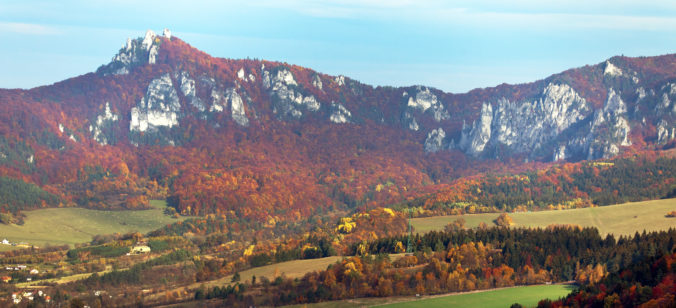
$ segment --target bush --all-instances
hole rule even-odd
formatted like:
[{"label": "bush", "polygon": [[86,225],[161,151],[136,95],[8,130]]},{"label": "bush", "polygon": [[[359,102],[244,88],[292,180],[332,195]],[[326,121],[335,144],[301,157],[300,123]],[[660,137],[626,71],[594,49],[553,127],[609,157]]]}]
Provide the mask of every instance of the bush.
[{"label": "bush", "polygon": [[499,226],[503,227],[507,227],[513,224],[513,219],[508,215],[506,213],[502,213],[497,219],[496,217],[495,223]]}]

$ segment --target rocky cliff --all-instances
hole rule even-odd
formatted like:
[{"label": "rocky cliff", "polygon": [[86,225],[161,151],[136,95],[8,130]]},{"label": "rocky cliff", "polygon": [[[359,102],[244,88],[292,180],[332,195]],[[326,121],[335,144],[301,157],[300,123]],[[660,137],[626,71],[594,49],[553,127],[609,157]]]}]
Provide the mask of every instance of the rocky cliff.
[{"label": "rocky cliff", "polygon": [[[343,76],[332,76],[287,63],[259,60],[214,58],[194,48],[165,30],[161,36],[149,30],[144,37],[128,40],[111,60],[95,72],[31,90],[0,90],[0,175],[19,177],[69,196],[75,183],[86,182],[125,168],[144,184],[155,181],[172,195],[185,213],[206,212],[201,207],[220,208],[225,204],[233,211],[249,206],[261,210],[272,207],[285,213],[289,208],[340,205],[353,206],[370,202],[396,202],[427,185],[484,170],[498,161],[571,161],[613,157],[628,149],[656,149],[672,146],[676,137],[676,55],[641,58],[614,57],[598,64],[572,69],[529,84],[499,86],[455,94],[420,85],[407,87],[374,87]],[[74,192],[74,199],[89,200]],[[241,215],[264,215],[245,211]]]}]

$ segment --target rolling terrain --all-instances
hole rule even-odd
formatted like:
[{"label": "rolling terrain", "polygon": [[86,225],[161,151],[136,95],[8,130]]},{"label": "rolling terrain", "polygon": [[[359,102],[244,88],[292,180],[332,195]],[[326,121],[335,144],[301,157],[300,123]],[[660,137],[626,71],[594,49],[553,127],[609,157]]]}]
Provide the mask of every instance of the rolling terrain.
[{"label": "rolling terrain", "polygon": [[[561,286],[534,286],[573,281],[582,289],[598,292],[602,282],[617,286],[617,294],[601,294],[630,305],[674,299],[672,255],[676,248],[675,218],[666,217],[676,205],[676,56],[614,57],[600,63],[574,68],[531,83],[478,89],[465,93],[448,93],[421,85],[398,88],[368,85],[344,76],[333,76],[291,64],[264,60],[217,58],[200,51],[165,30],[161,36],[149,30],[144,37],[128,40],[109,62],[91,73],[33,89],[0,89],[0,236],[25,245],[0,254],[0,304],[42,305],[101,306],[158,306],[184,303],[200,306],[274,306],[334,301],[361,297],[396,298],[515,287],[490,292],[434,298],[433,302],[475,305],[526,299],[529,305],[537,302],[534,289],[563,295]],[[517,229],[492,226],[499,213],[509,213]],[[465,228],[444,228],[459,217],[466,220]],[[639,286],[636,292],[621,288],[623,280]],[[409,216],[417,234],[409,237],[406,231]],[[573,301],[594,299],[578,292]]]},{"label": "rolling terrain", "polygon": [[[518,227],[545,228],[550,225],[578,225],[582,227],[593,227],[599,230],[600,235],[612,234],[616,236],[630,236],[636,233],[666,230],[670,228],[676,228],[676,219],[665,216],[670,212],[676,210],[676,199],[656,200],[588,208],[531,212],[508,213],[514,222],[511,226]],[[443,230],[445,226],[460,218],[466,221],[465,227],[475,228],[482,222],[488,225],[493,225],[499,214],[491,213],[475,214],[413,218],[411,222],[415,232],[424,233],[435,230],[436,231]]]},{"label": "rolling terrain", "polygon": [[[27,90],[0,90],[0,175],[20,189],[3,194],[3,211],[16,214],[20,210],[56,206],[125,209],[147,208],[149,199],[165,199],[183,215],[221,214],[231,220],[251,225],[269,221],[296,221],[301,217],[397,203],[448,188],[455,180],[495,172],[513,173],[546,168],[554,162],[574,162],[586,159],[622,157],[673,147],[676,92],[676,55],[637,58],[613,57],[602,63],[572,69],[532,83],[500,86],[453,94],[422,86],[401,87],[374,87],[343,76],[331,76],[292,64],[252,59],[239,60],[211,57],[166,31],[162,36],[149,31],[143,38],[129,39],[110,62],[94,72],[50,85]],[[674,181],[662,183],[657,195],[642,199],[666,197]],[[26,198],[25,194],[40,189],[41,198]]]},{"label": "rolling terrain", "polygon": [[[183,217],[175,219],[163,213],[167,203],[162,201],[151,201],[152,209],[144,210],[114,211],[107,211],[78,208],[55,208],[26,211],[25,223],[21,225],[0,225],[0,236],[12,243],[24,243],[29,246],[44,247],[50,245],[71,245],[91,242],[94,236],[118,233],[122,234],[132,232],[146,233],[166,225],[187,218]],[[1,245],[0,249],[16,249],[17,246]]]},{"label": "rolling terrain", "polygon": [[532,307],[537,305],[540,300],[547,299],[555,300],[568,294],[575,288],[568,285],[542,285],[534,286],[518,287],[466,294],[461,294],[435,297],[430,299],[425,299],[382,305],[382,307],[402,308],[413,307],[487,307],[485,308],[493,307],[497,308],[501,307],[505,307],[514,303],[518,303],[525,307]]}]

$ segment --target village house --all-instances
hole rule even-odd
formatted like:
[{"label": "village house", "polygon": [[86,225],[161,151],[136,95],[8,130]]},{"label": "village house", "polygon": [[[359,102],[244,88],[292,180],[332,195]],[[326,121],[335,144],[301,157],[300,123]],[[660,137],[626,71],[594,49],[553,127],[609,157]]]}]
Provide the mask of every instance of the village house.
[{"label": "village house", "polygon": [[135,245],[137,246],[133,246],[129,254],[133,255],[138,254],[148,253],[152,250],[151,249],[149,246],[145,245]]},{"label": "village house", "polygon": [[35,300],[36,296],[39,297],[44,297],[46,303],[49,303],[51,301],[51,297],[47,295],[47,294],[40,290],[36,291],[38,292],[29,291],[17,292],[12,293],[11,298],[13,303],[15,304],[19,304],[24,299],[28,299],[26,300],[31,301]]},{"label": "village house", "polygon": [[12,300],[14,304],[19,304],[22,300],[22,298],[20,294],[18,293],[12,293]]}]

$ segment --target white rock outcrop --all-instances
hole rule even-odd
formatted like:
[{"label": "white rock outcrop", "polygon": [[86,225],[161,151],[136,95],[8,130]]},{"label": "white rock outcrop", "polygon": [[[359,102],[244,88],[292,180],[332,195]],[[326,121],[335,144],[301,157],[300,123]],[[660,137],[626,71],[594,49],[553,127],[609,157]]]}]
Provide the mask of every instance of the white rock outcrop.
[{"label": "white rock outcrop", "polygon": [[351,122],[352,115],[350,111],[341,104],[339,103],[332,102],[331,106],[332,110],[331,114],[330,115],[330,121],[334,123],[347,123]]},{"label": "white rock outcrop", "polygon": [[99,114],[96,119],[93,125],[90,126],[90,130],[92,134],[93,139],[97,141],[100,145],[108,145],[111,141],[107,135],[111,134],[114,128],[113,124],[119,120],[119,115],[112,112],[110,106],[109,102],[106,101],[103,113]]},{"label": "white rock outcrop", "polygon": [[665,144],[671,140],[672,140],[676,138],[676,128],[669,124],[666,120],[662,119],[657,126],[657,143],[660,144]]},{"label": "white rock outcrop", "polygon": [[622,76],[623,73],[621,69],[614,65],[609,61],[606,61],[605,64],[604,75],[615,77]]},{"label": "white rock outcrop", "polygon": [[235,88],[229,88],[224,91],[217,89],[212,89],[211,96],[212,104],[209,110],[211,112],[223,112],[229,108],[233,120],[240,126],[248,126],[249,122],[244,105],[244,101]]},{"label": "white rock outcrop", "polygon": [[565,160],[566,158],[566,146],[564,145],[560,145],[556,150],[554,153],[552,161],[556,161]]},{"label": "white rock outcrop", "polygon": [[429,132],[424,143],[424,151],[429,153],[430,152],[436,152],[441,150],[445,148],[444,144],[445,142],[446,134],[443,128],[438,128]]},{"label": "white rock outcrop", "polygon": [[621,146],[628,146],[632,144],[629,136],[631,129],[628,121],[626,117],[627,107],[620,95],[612,88],[608,90],[608,95],[603,108],[595,111],[590,121],[588,133],[584,136],[571,139],[568,144],[570,150],[579,153],[584,158],[589,160],[601,158],[609,158],[618,154]]},{"label": "white rock outcrop", "polygon": [[128,74],[133,67],[145,64],[155,64],[156,62],[159,51],[159,46],[156,40],[157,36],[154,31],[148,30],[143,38],[132,39],[128,38],[125,45],[123,45],[119,52],[112,59],[110,63],[99,68],[98,72],[108,75],[108,74],[121,75]]},{"label": "white rock outcrop", "polygon": [[147,51],[150,50],[151,46],[153,45],[154,39],[156,36],[155,32],[151,30],[147,30],[145,35],[143,39],[141,44],[141,48]]},{"label": "white rock outcrop", "polygon": [[433,112],[433,116],[436,122],[450,118],[449,113],[445,109],[444,105],[438,100],[437,96],[432,93],[429,88],[425,87],[418,86],[415,91],[415,95],[411,94],[408,99],[407,106],[409,109],[420,110],[423,112],[430,110]]},{"label": "white rock outcrop", "polygon": [[198,111],[203,112],[207,109],[204,103],[197,95],[196,88],[196,84],[195,80],[191,78],[188,72],[183,71],[174,75],[179,85],[179,88],[186,99],[190,104],[195,107]]},{"label": "white rock outcrop", "polygon": [[161,127],[165,127],[170,128],[179,124],[178,117],[181,107],[178,96],[169,74],[167,73],[158,78],[151,81],[148,87],[145,95],[136,106],[131,109],[130,131],[146,132],[147,131],[154,131]]},{"label": "white rock outcrop", "polygon": [[566,84],[556,84],[550,83],[543,90],[539,98],[533,101],[517,102],[511,102],[505,98],[499,99],[495,107],[488,103],[483,103],[479,118],[470,125],[464,125],[458,146],[467,153],[476,156],[480,156],[489,145],[498,145],[505,146],[515,153],[528,152],[538,149],[555,138],[562,132],[574,124],[584,119],[591,114],[591,108],[586,101],[576,91]]},{"label": "white rock outcrop", "polygon": [[420,127],[415,118],[412,118],[409,123],[408,126],[409,129],[414,131],[418,131],[420,128]]},{"label": "white rock outcrop", "polygon": [[314,75],[312,78],[312,85],[320,90],[323,90],[323,84],[321,78],[318,76],[320,75]]},{"label": "white rock outcrop", "polygon": [[287,68],[280,68],[273,73],[263,69],[263,87],[269,91],[272,101],[273,113],[282,118],[287,117],[298,119],[302,116],[304,110],[315,112],[321,108],[321,103],[312,95],[305,95],[300,91],[292,73]]},{"label": "white rock outcrop", "polygon": [[483,103],[479,118],[473,123],[471,127],[464,125],[463,126],[462,134],[459,143],[460,148],[467,152],[469,155],[478,156],[483,152],[491,137],[491,126],[493,119],[493,107],[489,104]]},{"label": "white rock outcrop", "polygon": [[341,75],[337,76],[336,76],[334,80],[337,84],[338,86],[342,86],[345,85],[345,76]]}]

